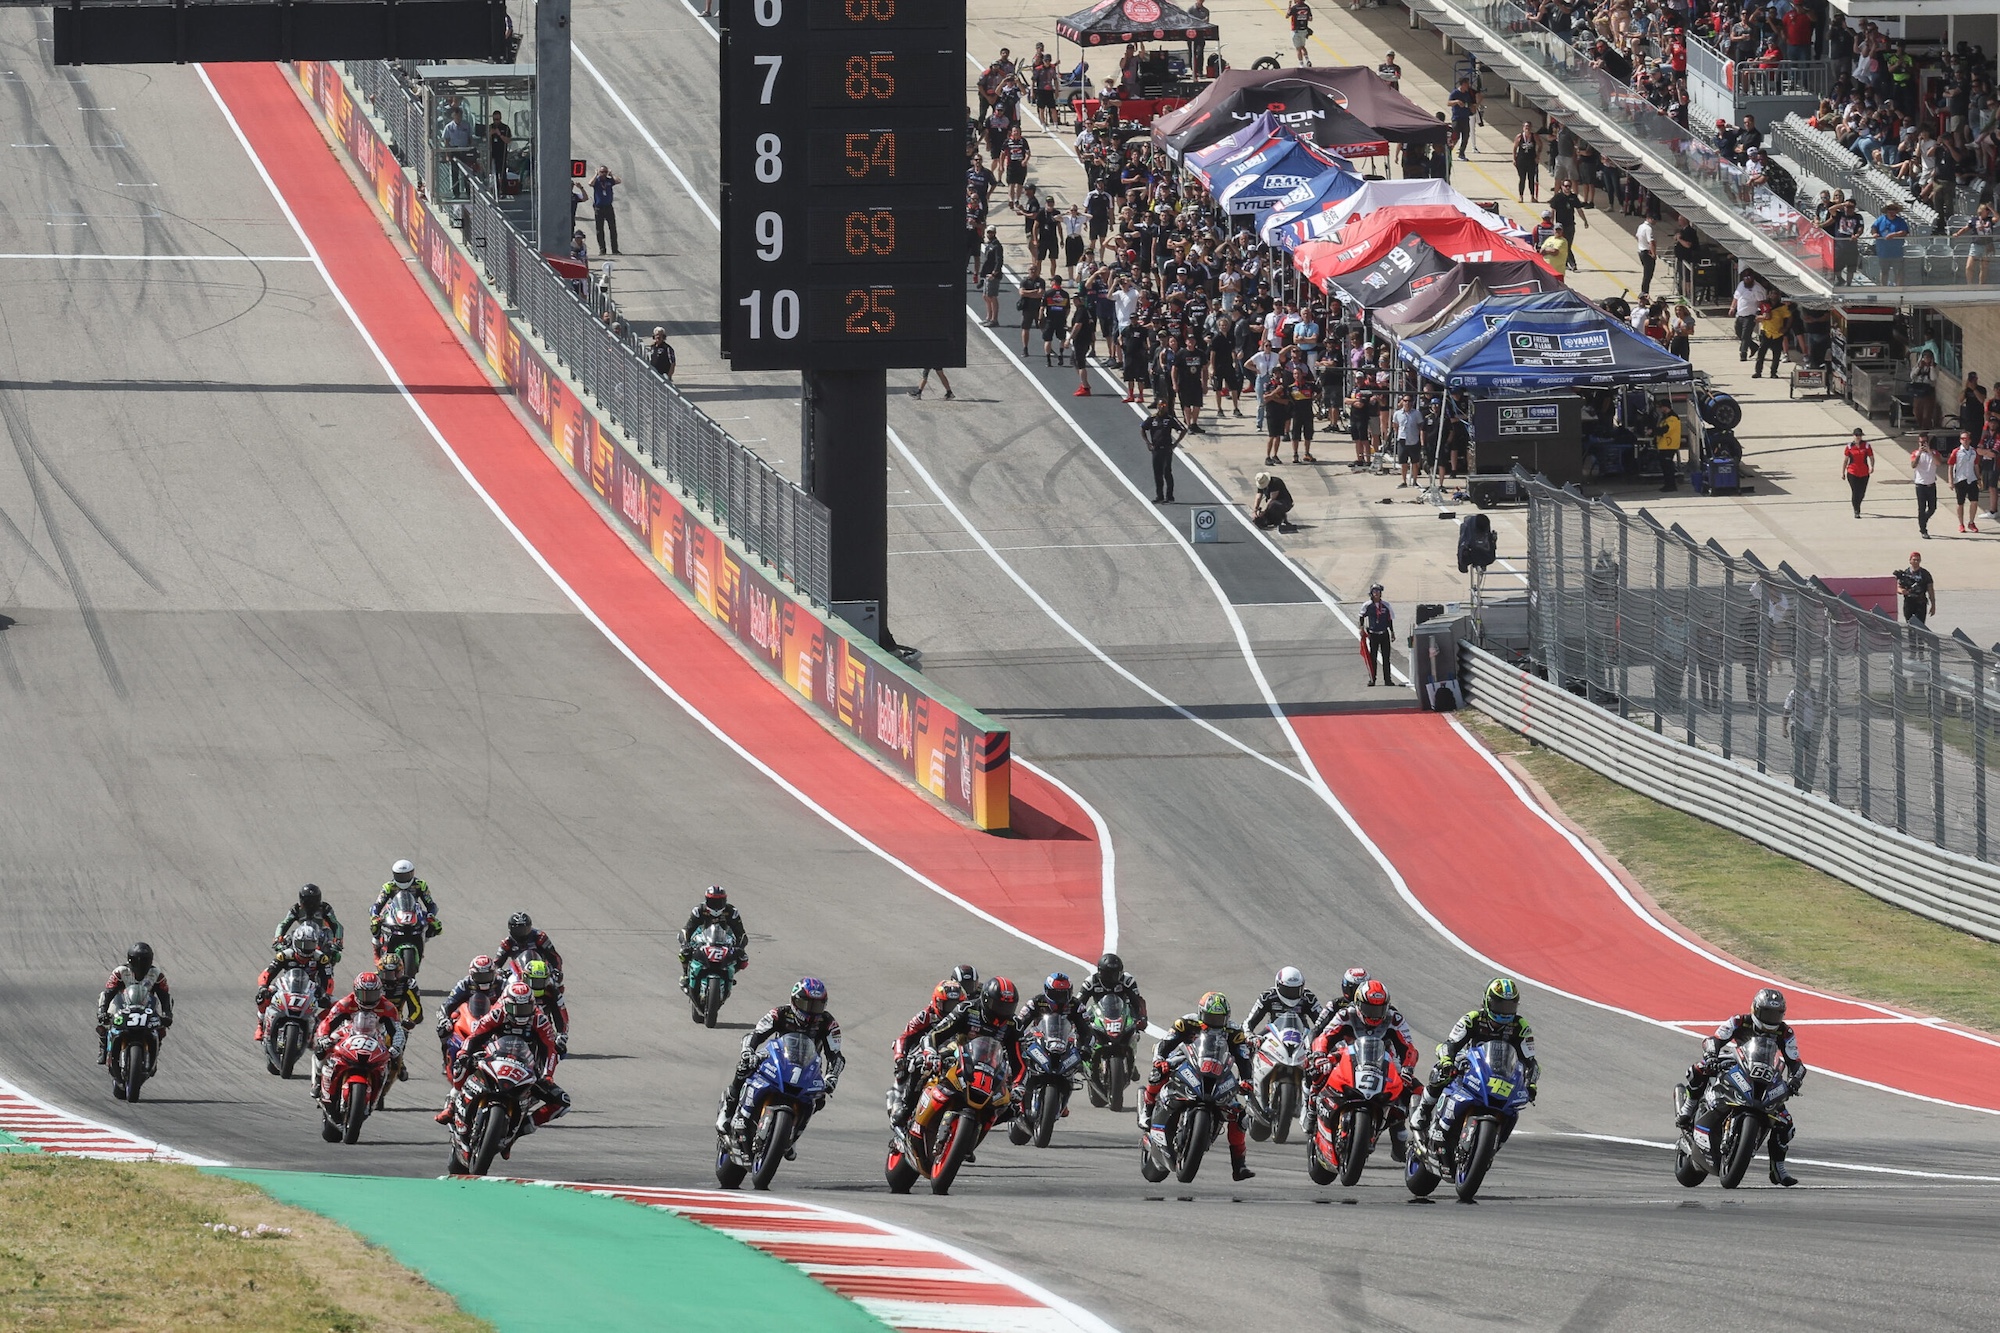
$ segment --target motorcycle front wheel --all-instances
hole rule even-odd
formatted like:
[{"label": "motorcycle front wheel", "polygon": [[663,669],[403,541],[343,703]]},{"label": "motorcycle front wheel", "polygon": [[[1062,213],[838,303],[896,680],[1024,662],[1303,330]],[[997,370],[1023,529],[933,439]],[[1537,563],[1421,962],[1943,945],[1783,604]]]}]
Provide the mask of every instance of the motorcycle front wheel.
[{"label": "motorcycle front wheel", "polygon": [[1368,1137],[1371,1126],[1371,1118],[1368,1110],[1356,1108],[1345,1112],[1341,1117],[1339,1134],[1335,1141],[1342,1147],[1339,1174],[1340,1183],[1344,1186],[1353,1186],[1359,1182],[1368,1152]]},{"label": "motorcycle front wheel", "polygon": [[[1464,1166],[1455,1184],[1457,1196],[1461,1201],[1471,1202],[1475,1197],[1498,1147],[1498,1124],[1491,1119],[1479,1118],[1461,1131],[1461,1153]],[[1466,1133],[1472,1135],[1469,1149],[1462,1145]]]},{"label": "motorcycle front wheel", "polygon": [[288,1080],[294,1077],[295,1067],[302,1055],[305,1043],[302,1029],[295,1023],[287,1023],[284,1030],[279,1061],[279,1067],[282,1077]]},{"label": "motorcycle front wheel", "polygon": [[1706,1179],[1707,1171],[1693,1159],[1684,1146],[1677,1144],[1675,1157],[1674,1174],[1678,1183],[1685,1187],[1692,1188],[1698,1186]]},{"label": "motorcycle front wheel", "polygon": [[918,1169],[900,1150],[892,1146],[885,1162],[885,1178],[892,1194],[908,1194],[920,1176]]},{"label": "motorcycle front wheel", "polygon": [[753,1151],[751,1181],[753,1190],[768,1190],[792,1138],[794,1111],[787,1107],[778,1107],[769,1111],[764,1119],[763,1130]]},{"label": "motorcycle front wheel", "polygon": [[1034,1106],[1033,1142],[1035,1146],[1045,1148],[1049,1146],[1061,1111],[1061,1098],[1056,1089],[1045,1085],[1037,1094]]},{"label": "motorcycle front wheel", "polygon": [[1314,1184],[1324,1186],[1332,1183],[1336,1178],[1336,1173],[1324,1160],[1321,1153],[1316,1132],[1309,1132],[1307,1138],[1307,1170],[1309,1178]]},{"label": "motorcycle front wheel", "polygon": [[1165,1180],[1170,1173],[1168,1168],[1157,1164],[1143,1140],[1140,1146],[1140,1167],[1142,1176],[1147,1182],[1156,1184]]},{"label": "motorcycle front wheel", "polygon": [[971,1155],[976,1145],[979,1134],[971,1116],[962,1114],[954,1120],[945,1147],[937,1153],[937,1164],[931,1176],[931,1191],[933,1195],[947,1195],[965,1158]]},{"label": "motorcycle front wheel", "polygon": [[139,1100],[141,1086],[146,1078],[144,1053],[137,1042],[128,1040],[121,1043],[119,1058],[121,1074],[120,1083],[120,1097],[132,1103]]},{"label": "motorcycle front wheel", "polygon": [[349,1146],[358,1143],[362,1127],[368,1112],[366,1089],[351,1083],[346,1088],[342,1135],[343,1142]]},{"label": "motorcycle front wheel", "polygon": [[1423,1164],[1413,1149],[1406,1164],[1405,1173],[1405,1184],[1412,1196],[1419,1198],[1426,1198],[1434,1192],[1440,1182],[1440,1177]]},{"label": "motorcycle front wheel", "polygon": [[1270,1105],[1271,1121],[1271,1135],[1275,1142],[1282,1144],[1289,1142],[1290,1133],[1298,1118],[1298,1101],[1299,1091],[1297,1085],[1287,1079],[1275,1083]]},{"label": "motorcycle front wheel", "polygon": [[1731,1117],[1722,1163],[1724,1168],[1719,1181],[1723,1189],[1734,1189],[1739,1186],[1755,1156],[1760,1136],[1754,1130],[1747,1117],[1739,1115]]},{"label": "motorcycle front wheel", "polygon": [[499,1151],[505,1134],[506,1120],[500,1108],[490,1102],[481,1107],[473,1123],[471,1141],[475,1146],[471,1174],[482,1176],[486,1175]]},{"label": "motorcycle front wheel", "polygon": [[704,1026],[711,1029],[716,1027],[723,1000],[723,987],[720,977],[711,976],[704,979],[701,989],[701,1020]]},{"label": "motorcycle front wheel", "polygon": [[1127,1061],[1121,1054],[1115,1054],[1105,1060],[1105,1091],[1112,1110],[1119,1112],[1125,1111],[1124,1094],[1129,1082],[1129,1073]]},{"label": "motorcycle front wheel", "polygon": [[1179,1129],[1182,1147],[1176,1166],[1176,1175],[1179,1182],[1185,1184],[1194,1182],[1206,1150],[1213,1137],[1213,1110],[1206,1106],[1199,1106],[1186,1113]]}]

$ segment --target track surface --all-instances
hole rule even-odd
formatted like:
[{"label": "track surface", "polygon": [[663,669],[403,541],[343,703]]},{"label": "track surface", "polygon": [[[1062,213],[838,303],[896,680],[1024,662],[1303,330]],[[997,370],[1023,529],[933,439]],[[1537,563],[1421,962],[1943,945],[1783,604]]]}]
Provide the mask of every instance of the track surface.
[{"label": "track surface", "polygon": [[[444,898],[448,929],[429,980],[496,939],[506,912],[527,906],[570,956],[578,1054],[562,1069],[579,1109],[511,1164],[526,1175],[702,1185],[714,1103],[738,1036],[688,1027],[672,994],[671,933],[700,884],[729,882],[760,938],[729,1020],[744,1024],[801,971],[827,976],[855,1058],[848,1083],[779,1184],[936,1234],[1012,1265],[1131,1331],[1300,1318],[1338,1327],[1684,1327],[1692,1292],[1741,1277],[1796,1326],[1982,1326],[1994,1295],[1990,1185],[1801,1167],[1808,1189],[1681,1192],[1658,1150],[1560,1134],[1664,1138],[1667,1091],[1694,1045],[1687,1037],[1531,992],[1548,1089],[1475,1208],[1412,1204],[1385,1170],[1352,1191],[1313,1189],[1294,1150],[1253,1149],[1256,1182],[1151,1190],[1136,1177],[1130,1121],[1080,1107],[1046,1154],[994,1145],[950,1200],[891,1200],[880,1188],[882,1054],[895,1030],[951,961],[1037,978],[1055,960],[898,875],[770,784],[676,708],[578,613],[490,515],[391,390],[310,265],[0,261],[9,357],[0,411],[16,460],[0,478],[0,604],[15,623],[0,634],[0,897],[12,925],[7,1073],[42,1096],[180,1147],[246,1164],[430,1174],[443,1165],[435,1070],[422,1065],[358,1149],[321,1146],[302,1085],[270,1079],[249,1048],[249,992],[270,927],[298,880],[328,885],[355,935],[390,858],[413,854]],[[1108,669],[1027,599],[907,466],[899,469],[896,583],[898,628],[949,686],[1014,721],[1017,748],[1077,788],[1110,823],[1118,854],[1122,948],[1163,1015],[1219,984],[1246,1006],[1276,964],[1298,960],[1323,984],[1351,960],[1375,966],[1426,1039],[1438,1036],[1488,973],[1427,929],[1309,787],[1228,742],[1297,766],[1238,651],[1231,626],[1185,554],[988,346],[955,382],[965,407],[893,404],[891,424],[975,528],[1002,550],[1028,584],[1122,666],[1217,729],[1203,731]],[[0,17],[18,141],[51,143],[0,182],[6,253],[301,256],[302,251],[192,70],[47,72],[32,16]],[[2000,1177],[1991,1119],[1815,1079],[1801,1103],[1801,1157]],[[183,1014],[148,1102],[123,1108],[89,1059],[88,996],[136,931],[150,935],[174,977]],[[679,150],[702,139],[712,52],[677,11],[656,5],[624,31],[619,10],[589,10],[600,68]],[[1329,708],[1360,707],[1352,650],[1316,603],[1239,609],[1280,700]],[[679,237],[686,310],[711,310],[707,225],[666,175],[629,171],[626,214]],[[610,106],[579,94],[580,132],[627,142]],[[1411,789],[1446,838],[1466,817]]]}]

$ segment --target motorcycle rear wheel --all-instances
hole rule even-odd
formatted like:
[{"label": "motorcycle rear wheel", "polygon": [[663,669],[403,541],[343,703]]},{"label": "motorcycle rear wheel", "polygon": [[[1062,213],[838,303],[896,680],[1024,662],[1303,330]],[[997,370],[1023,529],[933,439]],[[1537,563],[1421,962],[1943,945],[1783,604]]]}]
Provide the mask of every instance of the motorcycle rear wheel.
[{"label": "motorcycle rear wheel", "polygon": [[721,978],[711,976],[702,981],[701,992],[700,1017],[704,1026],[711,1029],[716,1027],[723,1000],[723,990]]},{"label": "motorcycle rear wheel", "polygon": [[1140,1167],[1142,1176],[1147,1182],[1156,1184],[1165,1180],[1170,1173],[1167,1167],[1157,1165],[1143,1140],[1140,1147]]},{"label": "motorcycle rear wheel", "polygon": [[961,1115],[954,1120],[947,1143],[937,1155],[937,1164],[931,1175],[931,1191],[933,1195],[947,1195],[965,1158],[971,1155],[979,1137],[977,1128],[971,1116]]},{"label": "motorcycle rear wheel", "polygon": [[1455,1182],[1455,1190],[1460,1201],[1469,1202],[1474,1200],[1498,1146],[1498,1124],[1491,1119],[1479,1118],[1460,1133],[1470,1132],[1473,1136],[1472,1146],[1466,1154],[1466,1165],[1462,1178]]},{"label": "motorcycle rear wheel", "polygon": [[1674,1174],[1678,1183],[1685,1187],[1692,1188],[1700,1185],[1707,1177],[1707,1171],[1693,1159],[1684,1146],[1677,1145],[1675,1157]]},{"label": "motorcycle rear wheel", "polygon": [[1309,1133],[1307,1140],[1307,1170],[1310,1180],[1316,1185],[1324,1186],[1332,1183],[1337,1178],[1335,1172],[1323,1160],[1319,1148],[1316,1134]]},{"label": "motorcycle rear wheel", "polygon": [[1270,1108],[1271,1116],[1271,1135],[1275,1142],[1283,1144],[1289,1141],[1291,1131],[1298,1119],[1298,1087],[1287,1079],[1274,1085]]},{"label": "motorcycle rear wheel", "polygon": [[1369,1149],[1368,1139],[1371,1127],[1371,1115],[1364,1109],[1351,1109],[1341,1116],[1341,1127],[1335,1143],[1345,1139],[1344,1151],[1340,1160],[1339,1179],[1343,1186],[1353,1186],[1360,1180]]},{"label": "motorcycle rear wheel", "polygon": [[1757,1151],[1759,1137],[1743,1116],[1732,1117],[1729,1128],[1731,1135],[1726,1146],[1722,1173],[1718,1181],[1723,1189],[1735,1189],[1740,1185]]},{"label": "motorcycle rear wheel", "polygon": [[1413,1151],[1405,1169],[1405,1184],[1412,1196],[1419,1198],[1426,1198],[1434,1192],[1440,1182],[1440,1177],[1420,1162]]},{"label": "motorcycle rear wheel", "polygon": [[481,1108],[475,1121],[472,1136],[475,1150],[471,1165],[471,1174],[482,1176],[486,1175],[500,1149],[506,1128],[505,1118],[498,1106],[488,1103]]},{"label": "motorcycle rear wheel", "polygon": [[768,1190],[780,1163],[784,1160],[784,1152],[791,1142],[794,1113],[789,1107],[777,1107],[769,1111],[764,1120],[764,1132],[759,1135],[757,1147],[753,1152],[753,1166],[750,1179],[754,1190]]},{"label": "motorcycle rear wheel", "polygon": [[1187,1113],[1180,1130],[1183,1148],[1176,1166],[1176,1176],[1179,1182],[1185,1184],[1192,1183],[1198,1173],[1203,1156],[1213,1137],[1213,1111],[1207,1106],[1198,1106]]},{"label": "motorcycle rear wheel", "polygon": [[907,1195],[922,1174],[905,1154],[892,1147],[885,1161],[885,1177],[891,1194]]},{"label": "motorcycle rear wheel", "polygon": [[342,1129],[342,1139],[346,1145],[358,1144],[362,1126],[368,1113],[367,1094],[357,1085],[349,1084],[344,1095],[345,1099]]}]

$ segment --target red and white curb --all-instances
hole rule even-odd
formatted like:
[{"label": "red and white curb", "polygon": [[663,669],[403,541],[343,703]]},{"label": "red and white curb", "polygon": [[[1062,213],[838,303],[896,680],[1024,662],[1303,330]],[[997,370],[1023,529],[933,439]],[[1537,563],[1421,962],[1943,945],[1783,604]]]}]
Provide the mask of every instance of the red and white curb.
[{"label": "red and white curb", "polygon": [[722,1232],[800,1269],[823,1285],[858,1304],[890,1327],[917,1333],[1114,1333],[1110,1325],[1070,1302],[997,1265],[910,1230],[845,1211],[764,1194],[558,1182],[522,1182],[549,1184],[660,1208]]},{"label": "red and white curb", "polygon": [[164,1161],[195,1165],[218,1165],[209,1159],[189,1154],[55,1107],[6,1080],[0,1078],[0,1131],[43,1152],[108,1160],[139,1160]]}]

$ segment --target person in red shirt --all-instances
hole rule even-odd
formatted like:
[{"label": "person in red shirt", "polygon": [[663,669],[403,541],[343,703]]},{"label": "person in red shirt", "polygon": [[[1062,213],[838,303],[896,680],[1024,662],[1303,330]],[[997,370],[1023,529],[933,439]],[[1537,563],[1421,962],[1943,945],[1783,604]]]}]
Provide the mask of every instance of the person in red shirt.
[{"label": "person in red shirt", "polygon": [[1863,429],[1857,427],[1843,450],[1841,473],[1849,485],[1854,516],[1858,519],[1874,465],[1874,452],[1867,440]]},{"label": "person in red shirt", "polygon": [[1812,59],[1813,42],[1815,21],[1814,16],[1806,7],[1795,0],[1780,22],[1785,47],[1784,58],[1791,61],[1808,61]]}]

